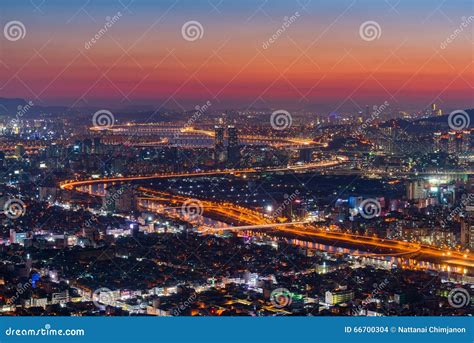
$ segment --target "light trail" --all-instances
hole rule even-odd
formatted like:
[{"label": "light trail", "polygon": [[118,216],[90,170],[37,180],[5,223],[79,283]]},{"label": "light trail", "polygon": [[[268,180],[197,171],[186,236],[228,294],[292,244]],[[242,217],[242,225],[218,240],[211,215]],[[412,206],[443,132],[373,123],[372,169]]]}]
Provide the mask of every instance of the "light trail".
[{"label": "light trail", "polygon": [[284,167],[261,169],[248,168],[240,169],[217,170],[198,172],[176,173],[168,173],[122,177],[102,178],[82,180],[66,180],[60,183],[60,189],[72,190],[77,187],[96,184],[119,183],[131,181],[144,180],[174,178],[201,177],[206,176],[232,175],[237,174],[247,174],[280,172],[297,171],[301,171],[333,167],[345,162],[347,160],[343,157],[339,157],[338,159],[334,160],[318,162],[302,165],[295,165]]},{"label": "light trail", "polygon": [[[270,218],[257,211],[228,202],[221,202],[199,199],[203,210],[203,215],[213,215],[224,218],[224,222],[245,224],[231,228],[223,228],[223,230],[241,231],[246,230],[263,230],[267,229],[303,237],[311,237],[336,245],[338,242],[358,247],[363,250],[369,247],[384,249],[388,252],[378,253],[371,252],[360,254],[358,256],[409,256],[414,260],[426,261],[424,259],[440,261],[441,265],[458,269],[463,267],[466,274],[468,269],[471,275],[474,262],[473,254],[454,251],[444,250],[416,243],[370,237],[333,231],[328,231],[307,222],[283,223],[276,222],[274,218]],[[62,185],[61,189],[75,189],[79,186],[110,182],[120,182],[161,178],[222,175],[229,174],[262,172],[261,170],[249,169],[237,170],[213,171],[193,173],[165,174],[146,176],[138,176],[107,179],[100,179],[68,182]],[[138,198],[142,209],[157,210],[149,205],[154,202],[164,203],[168,209],[177,209],[192,198],[185,196],[176,195],[166,192],[141,187],[137,189],[145,196]],[[265,171],[287,171],[289,168],[273,168]],[[318,164],[318,167],[332,165],[332,162]],[[295,168],[305,168],[305,166],[296,166]]]},{"label": "light trail", "polygon": [[[171,135],[172,133],[182,135],[180,138],[186,138],[186,134],[191,138],[198,136],[213,138],[215,137],[215,132],[211,130],[198,129],[191,127],[175,127],[159,125],[155,125],[152,123],[147,124],[136,124],[118,125],[108,128],[104,128],[92,126],[88,130],[95,132],[107,131],[113,134],[130,135],[138,136],[143,135],[167,137]],[[319,145],[310,138],[288,137],[272,137],[260,135],[246,135],[244,134],[239,136],[242,143],[261,143],[279,147],[296,145],[303,146],[314,146]]]},{"label": "light trail", "polygon": [[[403,256],[412,256],[413,259],[419,259],[419,257],[432,258],[440,260],[447,265],[452,265],[458,267],[470,267],[474,260],[472,255],[454,251],[446,251],[421,244],[366,236],[333,231],[326,231],[324,227],[318,227],[307,222],[278,223],[257,211],[230,203],[226,202],[220,203],[207,200],[199,200],[202,204],[204,210],[203,215],[207,213],[217,215],[226,218],[229,223],[235,221],[247,223],[247,225],[225,228],[217,228],[201,227],[202,232],[234,231],[257,230],[263,230],[267,229],[299,236],[321,239],[332,244],[337,245],[338,242],[356,246],[363,250],[369,247],[383,249],[388,252],[376,253],[371,252],[355,254],[364,257]],[[141,187],[139,190],[146,194],[155,196],[160,195],[158,201],[166,203],[184,204],[189,197],[178,196],[165,192],[153,190]]]},{"label": "light trail", "polygon": [[206,227],[202,228],[203,230],[208,231],[220,231],[224,230],[229,231],[234,231],[253,230],[257,230],[267,228],[271,228],[287,226],[292,226],[300,224],[306,224],[311,223],[308,221],[296,221],[298,222],[278,223],[261,224],[255,225],[236,226],[230,227],[226,227],[216,228]]}]

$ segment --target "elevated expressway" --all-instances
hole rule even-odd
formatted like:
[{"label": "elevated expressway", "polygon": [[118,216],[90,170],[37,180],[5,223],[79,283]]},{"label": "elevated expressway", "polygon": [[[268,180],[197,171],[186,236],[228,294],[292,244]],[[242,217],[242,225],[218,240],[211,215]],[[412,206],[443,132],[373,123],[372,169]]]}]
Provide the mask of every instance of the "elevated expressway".
[{"label": "elevated expressway", "polygon": [[[107,133],[109,138],[115,136],[140,138],[141,137],[154,137],[159,138],[155,145],[169,145],[178,144],[182,147],[195,144],[205,146],[207,145],[212,146],[215,132],[210,130],[198,129],[188,126],[184,122],[182,126],[164,125],[160,125],[152,123],[144,124],[138,124],[115,125],[110,127],[97,127],[93,126],[89,128],[90,131]],[[246,145],[259,144],[263,144],[276,147],[296,147],[315,146],[320,145],[309,138],[281,137],[275,137],[260,135],[248,135],[242,134],[238,136],[242,144]]]},{"label": "elevated expressway", "polygon": [[[218,202],[207,200],[199,200],[193,199],[193,205],[199,208],[199,214],[212,216],[217,215],[221,218],[225,218],[227,223],[244,223],[244,225],[227,227],[209,227],[203,226],[199,227],[200,231],[209,233],[223,231],[239,231],[260,230],[277,231],[296,236],[308,237],[322,240],[337,245],[342,243],[359,248],[378,252],[356,253],[360,256],[404,256],[416,258],[422,256],[433,259],[442,259],[446,263],[466,267],[474,267],[474,259],[472,255],[454,251],[445,251],[432,247],[415,243],[380,238],[373,236],[356,235],[337,231],[329,231],[325,228],[306,221],[294,222],[280,222],[257,211],[228,202]],[[142,187],[138,189],[145,197],[139,197],[139,205],[142,209],[157,210],[155,203],[161,203],[167,206],[171,205],[179,210],[186,211],[190,198]]]},{"label": "elevated expressway", "polygon": [[[137,188],[141,195],[138,199],[138,205],[140,209],[161,213],[166,213],[172,210],[176,213],[185,212],[190,205],[191,216],[184,215],[184,219],[192,222],[194,215],[215,218],[232,226],[226,227],[211,227],[203,225],[197,225],[199,230],[203,233],[212,233],[226,231],[236,231],[244,233],[258,231],[270,236],[283,236],[311,242],[316,242],[329,246],[343,247],[351,250],[351,255],[378,258],[387,257],[398,258],[404,261],[408,268],[419,269],[430,269],[474,275],[474,256],[470,253],[464,253],[457,251],[442,250],[437,248],[416,243],[378,238],[374,236],[357,235],[336,231],[307,222],[299,222],[285,223],[280,219],[267,216],[258,211],[228,202],[219,202],[203,199],[198,200],[188,197],[142,187]],[[119,183],[137,180],[146,180],[158,178],[194,177],[259,172],[253,169],[235,171],[215,171],[192,173],[164,174],[148,176],[139,176],[105,179],[70,181],[61,184],[61,188],[67,190],[76,190],[86,193],[97,195],[104,195],[91,192],[93,184],[112,183]],[[270,170],[275,172],[288,170],[288,168],[276,168]],[[332,163],[324,163],[326,167]]]},{"label": "elevated expressway", "polygon": [[334,167],[346,162],[347,158],[343,157],[339,157],[334,160],[324,161],[311,163],[300,165],[294,165],[283,167],[260,169],[253,168],[237,169],[214,170],[208,171],[189,172],[179,173],[164,173],[148,175],[139,175],[123,177],[99,178],[95,179],[75,180],[67,180],[60,183],[60,188],[64,190],[74,190],[78,188],[91,185],[106,184],[116,184],[133,181],[160,179],[196,177],[230,175],[249,174],[268,173],[301,172],[313,170],[324,169]]}]

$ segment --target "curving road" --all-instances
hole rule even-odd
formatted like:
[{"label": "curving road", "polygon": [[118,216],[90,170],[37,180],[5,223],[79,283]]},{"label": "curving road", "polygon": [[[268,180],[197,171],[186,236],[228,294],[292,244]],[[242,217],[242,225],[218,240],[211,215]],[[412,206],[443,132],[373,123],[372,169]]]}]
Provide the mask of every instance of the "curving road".
[{"label": "curving road", "polygon": [[285,167],[258,169],[254,168],[236,169],[216,170],[197,172],[175,173],[165,173],[149,175],[142,175],[123,177],[102,178],[81,180],[66,180],[60,183],[60,189],[73,190],[76,188],[96,184],[119,183],[132,181],[143,180],[174,178],[199,177],[206,176],[232,175],[235,174],[252,174],[266,172],[277,172],[302,171],[315,170],[325,168],[334,167],[346,162],[347,158],[341,156],[334,160],[311,163],[302,165],[294,165]]},{"label": "curving road", "polygon": [[[216,215],[230,223],[235,222],[245,223],[247,225],[222,228],[199,227],[201,232],[213,232],[226,230],[231,231],[264,230],[273,230],[297,236],[310,237],[318,241],[331,242],[332,245],[344,244],[356,247],[363,250],[369,247],[383,250],[379,253],[360,253],[355,255],[369,257],[379,257],[386,256],[399,257],[406,256],[412,259],[434,261],[439,264],[449,266],[463,272],[474,268],[474,256],[455,251],[444,250],[416,243],[365,236],[334,231],[327,231],[326,227],[322,227],[306,222],[279,223],[274,219],[268,217],[257,211],[231,203],[192,199],[194,206],[199,206],[201,214]],[[149,198],[142,198],[141,208],[153,211],[157,209],[153,205],[154,201],[165,204],[171,204],[185,211],[190,198],[142,187],[138,189]]]},{"label": "curving road", "polygon": [[[230,228],[230,230],[272,230],[296,236],[310,237],[317,241],[329,243],[334,246],[343,244],[355,247],[361,250],[368,247],[381,249],[382,253],[365,253],[360,256],[405,256],[418,261],[431,261],[439,265],[439,269],[472,275],[474,270],[474,256],[456,251],[444,250],[420,244],[345,233],[327,230],[326,228],[303,222],[291,223],[282,223],[257,211],[228,202],[218,202],[207,200],[198,200],[161,191],[140,187],[139,191],[144,195],[139,198],[139,207],[152,211],[161,211],[165,208],[180,208],[185,211],[189,201],[197,202],[199,214],[208,214],[223,218],[226,223],[240,223],[244,226]],[[83,186],[89,186],[93,184],[112,183],[118,183],[137,180],[146,180],[160,178],[191,177],[247,173],[259,173],[263,170],[249,169],[224,170],[189,173],[175,173],[112,178],[67,181],[61,184],[62,189],[82,191],[86,193],[91,190],[84,190]],[[337,165],[339,161],[330,161],[315,164],[285,168],[276,168],[264,170],[266,172],[284,172],[290,170],[306,170],[310,168],[319,168]],[[215,228],[201,227],[201,231],[220,230]],[[156,204],[165,204],[159,210]]]}]

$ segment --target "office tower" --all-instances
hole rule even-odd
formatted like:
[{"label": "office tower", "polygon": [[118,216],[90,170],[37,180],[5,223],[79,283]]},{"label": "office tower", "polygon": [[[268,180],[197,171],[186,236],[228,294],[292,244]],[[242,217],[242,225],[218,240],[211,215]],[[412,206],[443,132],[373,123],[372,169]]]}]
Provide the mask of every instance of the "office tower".
[{"label": "office tower", "polygon": [[378,144],[382,149],[385,154],[393,154],[397,148],[394,146],[394,142],[396,138],[396,129],[392,127],[386,127],[381,129],[381,135],[380,135]]},{"label": "office tower", "polygon": [[16,243],[16,233],[15,229],[10,229],[9,236],[9,240],[11,245],[12,244]]},{"label": "office tower", "polygon": [[474,250],[474,205],[466,206],[466,212],[465,217],[461,217],[461,246],[472,251]]},{"label": "office tower", "polygon": [[94,153],[97,154],[101,153],[101,138],[99,137],[95,137],[93,141],[95,142],[93,143],[94,149]]},{"label": "office tower", "polygon": [[82,141],[78,140],[77,139],[74,143],[73,148],[73,153],[76,155],[80,154],[82,151]]},{"label": "office tower", "polygon": [[214,140],[215,147],[223,147],[224,145],[224,128],[219,126],[215,126],[215,142]]},{"label": "office tower", "polygon": [[130,212],[134,210],[136,206],[136,199],[135,195],[134,188],[126,185],[120,185],[107,188],[105,197],[103,199],[103,207],[110,213],[126,213]]},{"label": "office tower", "polygon": [[18,157],[22,157],[25,153],[25,149],[23,145],[21,144],[19,144],[15,146],[15,156]]},{"label": "office tower", "polygon": [[442,138],[441,132],[434,132],[433,140],[434,142],[434,152],[440,152],[442,148],[441,140]]},{"label": "office tower", "polygon": [[216,163],[220,163],[224,162],[226,158],[224,142],[224,128],[220,126],[216,126],[214,132],[215,130],[214,149],[214,158]]},{"label": "office tower", "polygon": [[23,245],[25,240],[26,240],[28,235],[27,234],[26,232],[19,232],[14,229],[10,229],[10,233],[9,231],[10,237],[10,244],[18,244]]},{"label": "office tower", "polygon": [[346,303],[352,301],[354,297],[354,291],[344,289],[342,290],[326,291],[325,296],[325,302],[330,305],[336,305],[342,303]]},{"label": "office tower", "polygon": [[235,164],[239,162],[240,158],[240,149],[237,129],[233,126],[228,126],[227,130],[228,132],[228,148],[227,146],[228,154],[228,160],[231,164]]},{"label": "office tower", "polygon": [[312,160],[312,149],[310,148],[303,148],[299,150],[299,160],[303,162],[311,162]]},{"label": "office tower", "polygon": [[237,129],[233,126],[228,126],[228,146],[230,147],[234,147],[239,145],[238,136]]},{"label": "office tower", "polygon": [[46,150],[46,156],[49,158],[58,158],[60,155],[60,146],[55,143],[53,143],[49,145]]},{"label": "office tower", "polygon": [[90,139],[84,139],[83,142],[82,147],[83,151],[82,152],[86,154],[90,154],[92,151],[92,140]]},{"label": "office tower", "polygon": [[456,132],[452,131],[451,130],[448,134],[448,153],[456,153]]},{"label": "office tower", "polygon": [[469,130],[465,130],[462,132],[461,151],[465,153],[466,153],[470,151],[470,132]]},{"label": "office tower", "polygon": [[420,179],[418,180],[410,181],[407,186],[407,198],[410,200],[414,200],[425,199],[427,196],[425,188],[425,184],[424,180]]}]

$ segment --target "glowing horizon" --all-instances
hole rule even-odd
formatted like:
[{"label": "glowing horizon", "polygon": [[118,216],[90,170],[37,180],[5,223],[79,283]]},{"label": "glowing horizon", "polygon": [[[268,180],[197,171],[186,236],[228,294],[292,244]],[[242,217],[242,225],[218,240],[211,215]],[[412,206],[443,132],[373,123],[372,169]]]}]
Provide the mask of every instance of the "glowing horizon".
[{"label": "glowing horizon", "polygon": [[[394,4],[377,0],[329,2],[323,6],[319,3],[301,1],[290,5],[284,1],[242,1],[237,4],[229,2],[162,1],[159,5],[149,1],[132,1],[128,2],[102,1],[100,5],[74,0],[66,4],[56,1],[35,5],[28,1],[8,1],[3,6],[2,27],[12,20],[22,21],[26,29],[25,38],[14,41],[1,37],[0,69],[2,75],[0,96],[30,99],[40,104],[56,104],[75,107],[100,104],[115,107],[124,107],[139,104],[152,104],[170,108],[191,108],[210,100],[218,107],[261,107],[314,108],[323,111],[359,108],[388,101],[392,106],[402,109],[422,110],[435,101],[442,108],[449,109],[473,107],[473,68],[472,38],[474,23],[470,19],[474,14],[472,1],[457,0],[444,4],[440,1],[423,1]],[[188,21],[197,21],[203,28],[202,37],[192,41],[183,38],[182,27]],[[379,37],[372,40],[362,38],[359,31],[362,24],[374,20],[380,27]],[[91,40],[108,22],[113,24],[91,45]],[[454,33],[456,38],[447,41]]]}]

